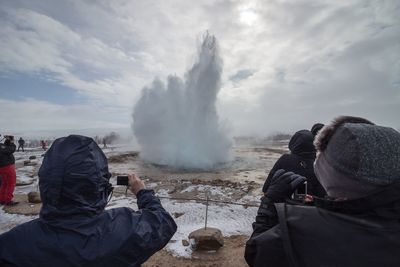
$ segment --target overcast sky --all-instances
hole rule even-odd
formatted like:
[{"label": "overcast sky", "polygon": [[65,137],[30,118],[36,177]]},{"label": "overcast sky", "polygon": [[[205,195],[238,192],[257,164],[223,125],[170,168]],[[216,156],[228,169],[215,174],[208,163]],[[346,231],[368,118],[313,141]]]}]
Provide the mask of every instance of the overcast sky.
[{"label": "overcast sky", "polygon": [[185,0],[163,1],[116,1],[60,1],[44,0],[36,1],[0,0],[0,132],[29,132],[36,130],[104,128],[129,128],[132,122],[131,113],[143,86],[150,84],[156,76],[164,80],[170,73],[182,76],[195,60],[197,43],[206,29],[217,37],[224,63],[222,88],[218,97],[218,108],[221,120],[230,126],[233,135],[250,134],[266,134],[276,131],[290,132],[302,128],[310,128],[313,123],[320,121],[324,123],[341,114],[363,116],[379,124],[400,128],[400,0],[354,1],[349,0],[337,1],[294,0],[279,1],[263,0],[257,1],[221,0],[189,1]]}]

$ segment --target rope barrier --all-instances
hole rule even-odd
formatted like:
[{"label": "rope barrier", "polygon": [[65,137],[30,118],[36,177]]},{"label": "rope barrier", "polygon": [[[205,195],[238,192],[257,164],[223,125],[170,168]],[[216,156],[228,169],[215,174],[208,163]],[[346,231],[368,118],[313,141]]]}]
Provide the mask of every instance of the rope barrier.
[{"label": "rope barrier", "polygon": [[[259,204],[242,203],[236,202],[226,201],[222,201],[218,200],[208,199],[208,203],[209,202],[225,204],[239,205],[247,207],[259,207]],[[207,199],[199,198],[184,198],[160,196],[155,195],[159,198],[162,199],[180,200],[187,201],[188,201],[207,202]]]},{"label": "rope barrier", "polygon": [[[246,207],[259,207],[259,203],[255,204],[248,203],[244,203],[228,201],[215,200],[208,198],[197,198],[179,197],[175,197],[161,196],[156,194],[156,198],[157,197],[160,199],[176,200],[185,202],[186,201],[191,201],[202,202],[207,203],[207,201],[209,202],[223,204],[238,205]],[[119,192],[116,194],[124,194]]]}]

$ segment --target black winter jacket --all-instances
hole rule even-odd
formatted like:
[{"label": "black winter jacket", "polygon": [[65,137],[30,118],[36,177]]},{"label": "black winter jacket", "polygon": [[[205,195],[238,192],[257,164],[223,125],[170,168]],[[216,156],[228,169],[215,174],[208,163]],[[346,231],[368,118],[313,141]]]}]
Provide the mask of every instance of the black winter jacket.
[{"label": "black winter jacket", "polygon": [[400,183],[388,187],[365,198],[345,201],[335,201],[316,199],[315,206],[297,206],[280,203],[274,205],[268,198],[263,198],[254,226],[254,233],[246,245],[245,258],[249,266],[294,267],[318,267],[322,266],[331,267],[371,267],[375,266],[396,267],[400,266]]},{"label": "black winter jacket", "polygon": [[[289,143],[289,149],[291,153],[282,155],[275,164],[269,173],[262,191],[265,193],[271,179],[277,170],[282,169],[286,171],[290,171],[303,176],[307,178],[307,194],[322,197],[326,196],[326,192],[315,176],[313,163],[314,164],[316,153],[313,143],[314,137],[310,131],[306,130],[300,130],[293,135]],[[298,188],[298,194],[305,194],[305,185]]]},{"label": "black winter jacket", "polygon": [[0,142],[0,167],[6,167],[4,166],[15,164],[15,159],[13,155],[16,149],[16,145],[7,141],[2,144]]},{"label": "black winter jacket", "polygon": [[141,190],[137,196],[138,211],[125,207],[104,210],[107,203],[109,179],[107,161],[104,155],[92,139],[79,136],[72,136],[66,138],[77,138],[82,142],[77,144],[76,140],[71,145],[64,141],[65,147],[57,151],[54,147],[61,147],[56,144],[49,149],[46,154],[39,172],[39,178],[40,191],[43,204],[39,218],[18,226],[0,236],[0,266],[19,266],[23,267],[36,266],[68,267],[79,266],[85,267],[118,266],[138,266],[167,244],[175,232],[177,227],[172,217],[164,209],[152,190]]}]

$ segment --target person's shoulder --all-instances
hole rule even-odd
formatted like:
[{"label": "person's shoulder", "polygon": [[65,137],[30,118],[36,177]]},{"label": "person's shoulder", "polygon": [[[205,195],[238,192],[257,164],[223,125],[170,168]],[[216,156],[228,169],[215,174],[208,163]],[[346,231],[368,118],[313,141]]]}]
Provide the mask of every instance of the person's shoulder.
[{"label": "person's shoulder", "polygon": [[297,162],[297,158],[294,154],[290,154],[286,153],[282,155],[281,156],[278,160],[277,162],[278,166],[280,164],[295,164],[293,163]]},{"label": "person's shoulder", "polygon": [[319,213],[320,213],[319,209],[313,205],[304,205],[300,203],[299,204],[287,203],[275,203],[275,206],[279,216],[281,220],[283,216],[286,219],[290,217],[296,218],[304,216],[308,216],[309,217],[313,214],[315,215]]},{"label": "person's shoulder", "polygon": [[104,211],[104,214],[107,214],[109,216],[118,216],[129,215],[136,211],[134,211],[132,208],[127,207],[119,207],[110,209]]},{"label": "person's shoulder", "polygon": [[246,244],[252,246],[260,246],[264,248],[264,249],[277,247],[278,245],[282,243],[282,234],[280,225],[279,224],[272,227],[272,228],[249,239]]},{"label": "person's shoulder", "polygon": [[39,219],[34,219],[34,220],[26,222],[22,224],[18,225],[6,232],[2,234],[0,234],[0,243],[5,242],[11,238],[14,238],[19,237],[23,238],[27,236],[30,236],[32,232],[36,232],[35,228],[40,226],[39,225]]},{"label": "person's shoulder", "polygon": [[279,210],[285,211],[287,214],[294,213],[304,213],[308,214],[315,213],[320,213],[319,208],[313,205],[305,205],[298,203],[300,204],[284,203],[275,203],[275,207]]}]

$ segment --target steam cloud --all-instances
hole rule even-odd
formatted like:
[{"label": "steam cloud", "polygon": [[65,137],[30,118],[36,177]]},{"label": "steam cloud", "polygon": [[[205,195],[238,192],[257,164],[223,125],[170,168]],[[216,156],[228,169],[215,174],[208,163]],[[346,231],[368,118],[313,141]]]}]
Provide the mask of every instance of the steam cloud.
[{"label": "steam cloud", "polygon": [[220,125],[216,107],[217,95],[220,89],[222,66],[222,60],[219,55],[216,38],[206,33],[198,50],[198,60],[185,75],[184,79],[174,76],[169,76],[166,85],[156,77],[151,86],[143,88],[141,97],[134,107],[133,116],[133,130],[141,149],[141,158],[154,163],[182,168],[197,168],[206,169],[213,168],[216,164],[229,161],[231,157],[230,150],[232,143],[226,134],[226,130]]}]

